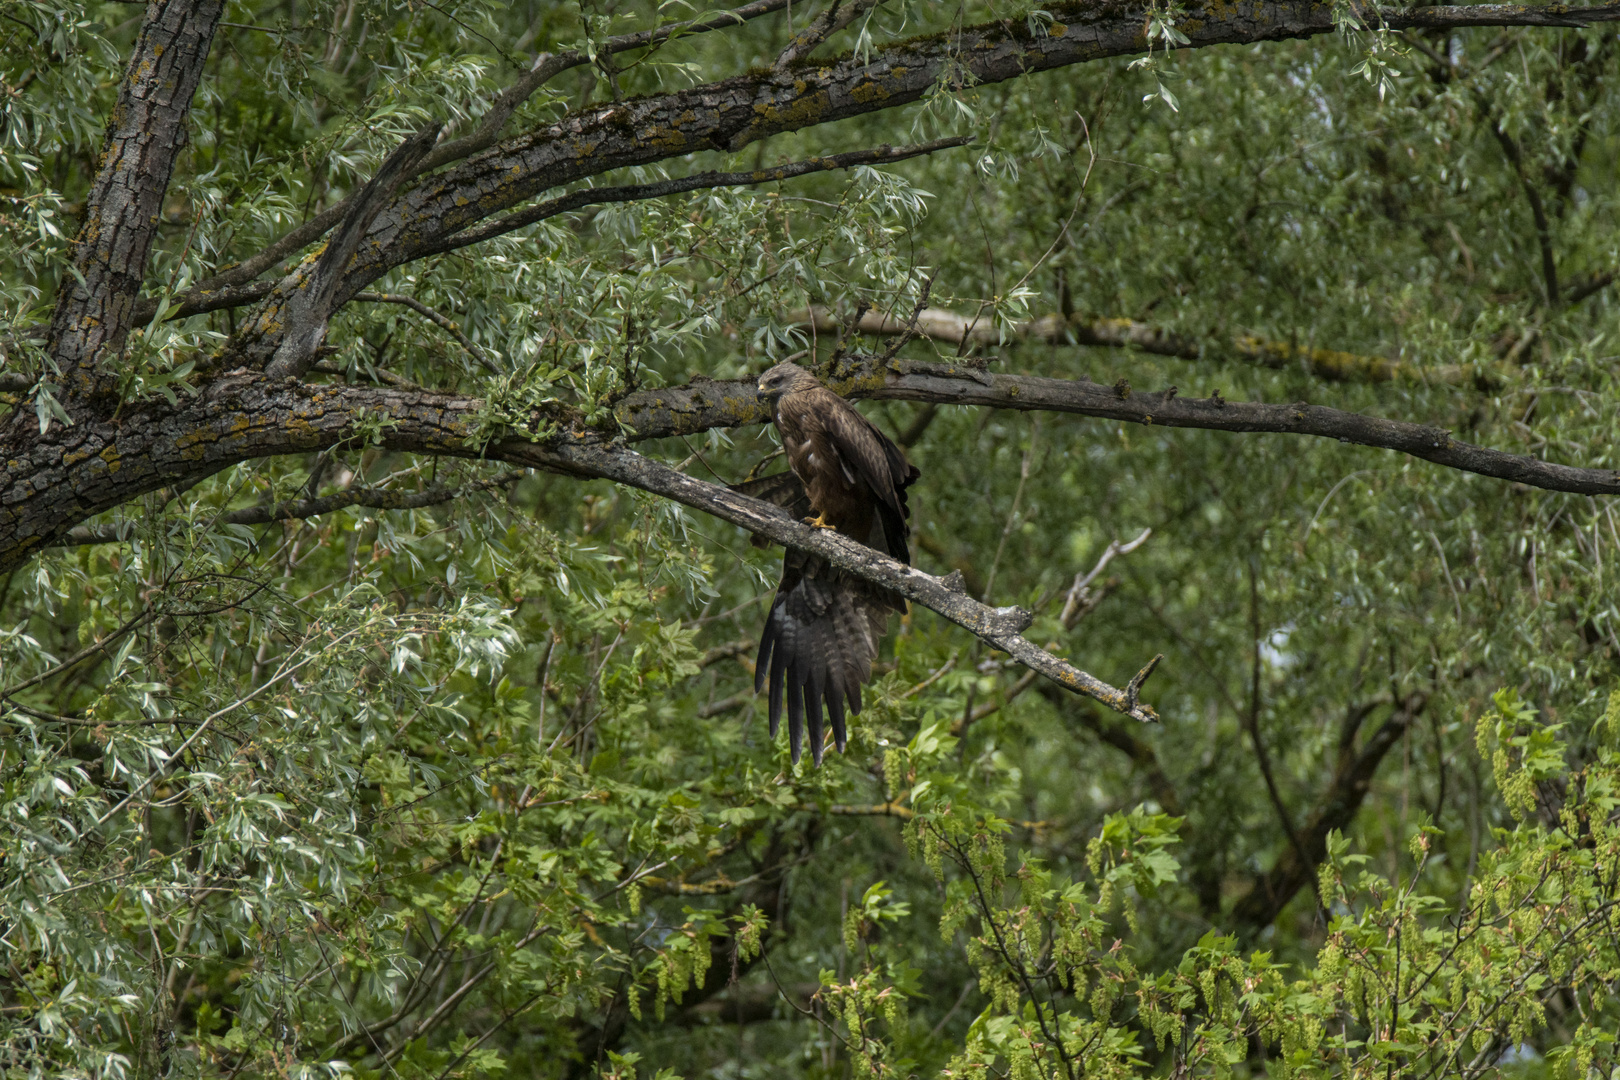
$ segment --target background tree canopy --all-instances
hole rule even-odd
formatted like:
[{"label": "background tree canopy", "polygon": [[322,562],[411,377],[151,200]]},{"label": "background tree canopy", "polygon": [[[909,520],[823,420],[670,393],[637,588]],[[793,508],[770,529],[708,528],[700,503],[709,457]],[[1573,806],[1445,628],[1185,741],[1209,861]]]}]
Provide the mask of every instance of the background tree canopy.
[{"label": "background tree canopy", "polygon": [[[6,1077],[961,1076],[1611,1076],[1620,1015],[1620,726],[1615,342],[1620,339],[1620,6],[1386,8],[1280,0],[1198,4],[759,0],[728,11],[668,0],[154,0],[149,4],[0,0],[0,394],[0,1068]],[[822,555],[911,597],[844,755],[793,767],[752,692],[752,653],[780,557],[749,534]],[[781,467],[752,375],[792,355],[853,398],[914,460],[915,575],[724,486]]]}]

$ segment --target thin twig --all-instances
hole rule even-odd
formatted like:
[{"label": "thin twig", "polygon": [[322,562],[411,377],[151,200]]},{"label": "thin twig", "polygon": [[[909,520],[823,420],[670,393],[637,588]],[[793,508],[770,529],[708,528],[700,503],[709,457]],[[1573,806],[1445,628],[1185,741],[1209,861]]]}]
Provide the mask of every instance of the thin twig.
[{"label": "thin twig", "polygon": [[502,372],[485,351],[466,335],[455,321],[413,297],[392,293],[361,292],[356,294],[353,299],[364,302],[395,304],[408,307],[433,322],[451,336],[490,374],[499,376]]}]

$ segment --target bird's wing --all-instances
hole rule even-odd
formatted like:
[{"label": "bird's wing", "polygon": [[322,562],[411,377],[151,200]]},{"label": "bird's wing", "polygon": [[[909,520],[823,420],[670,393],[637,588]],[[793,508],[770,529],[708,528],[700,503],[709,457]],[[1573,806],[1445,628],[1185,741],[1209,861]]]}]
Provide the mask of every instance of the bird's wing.
[{"label": "bird's wing", "polygon": [[[787,511],[797,518],[808,518],[811,513],[810,502],[803,483],[797,475],[789,469],[782,472],[730,485],[729,489],[773,504]],[[763,548],[769,545],[770,541],[757,533],[750,535],[749,541],[752,547]]]},{"label": "bird's wing", "polygon": [[803,484],[797,475],[790,470],[729,485],[729,489],[773,504],[799,517],[808,516],[810,512],[809,501]]},{"label": "bird's wing", "polygon": [[920,475],[896,445],[849,403],[829,390],[814,391],[814,404],[828,439],[841,460],[872,493],[877,502],[878,516],[883,525],[886,552],[898,560],[909,564],[909,528],[906,523],[909,513],[906,490]]},{"label": "bird's wing", "polygon": [[772,739],[777,734],[785,701],[788,717],[792,761],[799,762],[807,729],[814,763],[821,764],[823,745],[823,703],[831,721],[835,744],[841,753],[847,742],[845,709],[857,716],[861,708],[861,685],[868,680],[891,606],[876,590],[814,556],[791,550],[784,554],[783,573],[762,634],[755,670],[756,694],[769,686],[768,712]]}]

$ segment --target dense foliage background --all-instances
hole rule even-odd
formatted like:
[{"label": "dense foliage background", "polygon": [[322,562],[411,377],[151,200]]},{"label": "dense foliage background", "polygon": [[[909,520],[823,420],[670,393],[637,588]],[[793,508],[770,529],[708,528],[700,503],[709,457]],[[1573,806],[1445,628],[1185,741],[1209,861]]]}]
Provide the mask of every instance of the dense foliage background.
[{"label": "dense foliage background", "polygon": [[[1163,652],[1145,693],[1164,721],[1146,728],[1040,682],[924,609],[899,619],[847,754],[793,768],[755,705],[750,659],[779,558],[736,529],[613,485],[356,446],[247,464],[105,515],[85,543],[49,550],[5,578],[0,605],[0,1068],[6,1076],[706,1076],[1455,1075],[1610,1075],[1620,1020],[1620,712],[1607,705],[1620,659],[1620,530],[1608,501],[1531,489],[1332,442],[894,402],[864,406],[922,469],[912,500],[918,566],[962,573],[974,596],[1037,610],[1032,634],[1117,685]],[[1344,409],[1437,424],[1464,440],[1572,464],[1615,468],[1620,48],[1613,28],[1357,32],[1342,36],[1099,62],[986,88],[944,84],[923,103],[683,162],[671,175],[964,134],[972,143],[894,165],[575,211],[479,246],[398,268],[376,287],[453,319],[454,333],[400,302],[353,303],[334,322],[328,378],[454,388],[486,397],[492,425],[552,399],[592,405],[635,387],[744,375],[806,348],[825,361],[842,335],[805,329],[812,304],[848,321],[864,303],[903,322],[920,300],[996,329],[1000,342],[911,339],[902,356],[965,356],[994,370]],[[161,302],[350,192],[422,120],[474,117],[536,54],[694,15],[686,4],[238,0],[216,39],[152,255]],[[28,329],[48,319],[141,7],[10,0],[0,4],[0,306],[7,368],[42,379],[10,403],[48,423],[54,397]],[[808,5],[562,74],[529,100],[516,123],[768,65],[817,9]],[[189,366],[242,317],[228,309],[142,329],[120,361],[121,393],[186,395]],[[1049,31],[1053,16],[1026,3],[891,0],[833,37],[828,52],[999,17]],[[697,475],[738,481],[774,450],[770,429],[746,428],[643,448]],[[231,513],[359,489],[429,494],[403,509],[353,506],[296,520],[238,524]],[[1176,348],[1086,347],[1102,320],[1128,320]],[[1029,320],[1053,314],[1075,331],[1034,335]]]}]

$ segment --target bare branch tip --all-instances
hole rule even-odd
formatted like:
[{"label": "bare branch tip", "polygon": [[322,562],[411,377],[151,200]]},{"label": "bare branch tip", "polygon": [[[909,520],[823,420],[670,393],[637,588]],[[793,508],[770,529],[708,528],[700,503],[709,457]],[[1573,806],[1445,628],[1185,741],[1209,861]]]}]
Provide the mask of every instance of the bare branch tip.
[{"label": "bare branch tip", "polygon": [[1142,687],[1165,656],[1161,653],[1154,656],[1128,683],[1126,689],[1126,711],[1134,717],[1145,722],[1154,722],[1158,720],[1157,713],[1149,707],[1139,705],[1139,694]]}]

